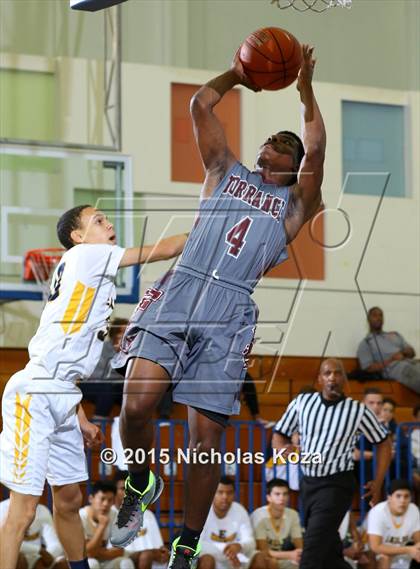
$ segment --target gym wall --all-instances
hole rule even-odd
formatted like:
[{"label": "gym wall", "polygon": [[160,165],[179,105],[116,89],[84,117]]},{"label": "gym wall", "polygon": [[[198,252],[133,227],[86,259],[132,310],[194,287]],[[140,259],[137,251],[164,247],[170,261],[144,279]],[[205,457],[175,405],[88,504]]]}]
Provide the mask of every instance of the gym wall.
[{"label": "gym wall", "polygon": [[[385,313],[385,329],[397,329],[416,347],[420,345],[419,308],[419,230],[420,182],[416,159],[419,154],[420,94],[416,74],[409,72],[411,64],[399,65],[410,53],[412,21],[419,12],[415,2],[385,2],[382,11],[374,8],[375,2],[363,1],[358,9],[364,10],[366,28],[356,40],[349,37],[345,22],[355,12],[335,10],[333,15],[311,16],[279,12],[269,22],[268,7],[271,15],[275,7],[249,2],[212,2],[213,13],[208,2],[177,2],[176,18],[168,24],[169,14],[174,10],[172,3],[135,1],[123,6],[131,12],[123,12],[124,33],[123,96],[123,152],[133,157],[135,192],[141,196],[142,206],[147,211],[159,201],[169,213],[181,196],[188,196],[191,208],[198,203],[200,184],[171,182],[170,110],[171,82],[201,84],[217,73],[183,67],[171,67],[138,63],[148,53],[149,62],[224,68],[239,41],[253,28],[267,24],[288,27],[303,39],[305,30],[312,33],[320,54],[315,87],[326,124],[328,139],[323,195],[328,210],[325,214],[325,243],[333,248],[325,250],[325,280],[300,282],[288,279],[264,279],[253,296],[261,311],[254,353],[321,356],[330,332],[328,355],[354,356],[359,340],[366,334],[364,306],[380,305]],[[406,155],[408,196],[404,198],[385,198],[380,208],[378,197],[342,194],[342,155],[341,100],[349,100],[404,105],[408,110]],[[299,103],[296,90],[292,87],[283,92],[255,94],[241,88],[241,160],[252,167],[257,147],[267,135],[279,128],[299,131]],[[60,135],[64,140],[86,135],[86,110],[80,99],[80,90],[85,88],[92,68],[85,60],[65,57],[60,60],[56,88],[65,94],[66,105],[60,124]],[[19,302],[0,306],[0,346],[26,346],[36,329],[41,307],[39,303]],[[13,45],[10,38],[1,46],[3,51],[38,55],[38,61],[49,61],[44,50],[48,48],[33,30],[26,38],[19,19],[24,1],[12,7],[7,0],[0,9],[19,32]],[[146,241],[151,243],[163,233],[188,230],[192,223],[193,215],[174,217],[168,227],[166,214],[153,217],[148,225]],[[89,15],[78,15],[84,25],[67,30],[67,55],[83,50],[94,56],[94,42],[89,43]],[[144,266],[142,273],[142,290],[149,286],[171,263]],[[59,1],[55,7],[52,2],[32,2],[51,15],[44,20],[47,28],[54,19],[50,13],[59,10],[64,22],[68,16]],[[377,55],[363,65],[363,38],[367,29],[372,34],[366,44]],[[337,206],[347,213],[351,227],[351,235],[340,248],[336,246],[347,234],[347,225]],[[133,306],[116,307],[115,316],[130,316]],[[358,281],[364,297],[358,294],[355,278],[367,241]],[[395,42],[387,41],[386,27],[392,24]],[[237,26],[223,28],[224,23],[234,19],[238,11]],[[156,31],[161,24],[166,31],[161,38]],[[99,63],[94,76],[100,81],[101,72]],[[335,33],[347,48],[341,51]],[[232,10],[231,4],[242,6],[242,11]],[[24,59],[14,58],[18,69]],[[79,29],[78,44],[72,34]],[[341,22],[340,34],[333,22]],[[386,70],[387,65],[393,65],[393,73]]]}]

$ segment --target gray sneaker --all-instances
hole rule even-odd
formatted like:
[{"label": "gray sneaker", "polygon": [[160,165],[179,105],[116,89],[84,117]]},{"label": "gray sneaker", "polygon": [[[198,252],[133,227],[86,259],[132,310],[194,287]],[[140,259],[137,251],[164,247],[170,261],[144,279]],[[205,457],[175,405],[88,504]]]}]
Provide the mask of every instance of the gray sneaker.
[{"label": "gray sneaker", "polygon": [[117,518],[112,527],[110,539],[112,545],[116,547],[124,547],[131,543],[136,537],[143,524],[144,513],[148,506],[156,501],[162,492],[164,485],[163,481],[161,477],[156,478],[154,474],[150,470],[149,479],[149,483],[145,491],[141,493],[131,486],[129,475],[125,482],[125,493],[122,505],[120,507]]}]

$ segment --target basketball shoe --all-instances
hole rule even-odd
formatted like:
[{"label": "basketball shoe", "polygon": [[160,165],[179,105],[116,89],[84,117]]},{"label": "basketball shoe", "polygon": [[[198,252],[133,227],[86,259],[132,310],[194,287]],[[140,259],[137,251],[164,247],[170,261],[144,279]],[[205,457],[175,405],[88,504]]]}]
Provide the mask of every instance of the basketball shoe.
[{"label": "basketball shoe", "polygon": [[170,561],[169,559],[168,569],[196,569],[198,564],[198,560],[201,548],[199,543],[195,551],[191,548],[183,545],[179,543],[180,536],[174,540],[172,545],[171,552]]},{"label": "basketball shoe", "polygon": [[130,477],[128,476],[125,482],[125,491],[124,498],[119,510],[117,518],[112,527],[110,540],[113,546],[118,547],[124,547],[131,543],[136,537],[143,524],[144,513],[148,506],[156,501],[159,497],[163,489],[164,485],[163,481],[161,477],[156,478],[150,470],[148,487],[141,493],[130,484]]}]

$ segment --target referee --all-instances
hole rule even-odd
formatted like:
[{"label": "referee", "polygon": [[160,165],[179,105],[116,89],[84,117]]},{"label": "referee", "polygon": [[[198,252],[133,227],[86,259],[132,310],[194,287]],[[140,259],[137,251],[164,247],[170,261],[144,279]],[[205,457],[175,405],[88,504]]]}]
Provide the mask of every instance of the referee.
[{"label": "referee", "polygon": [[366,484],[367,496],[371,496],[371,506],[379,502],[383,481],[391,459],[391,443],[386,430],[378,421],[375,416],[364,404],[347,397],[342,393],[346,378],[342,363],[335,359],[326,359],[321,365],[318,380],[322,388],[321,392],[300,394],[292,401],[283,416],[274,427],[273,442],[273,449],[285,449],[283,457],[296,450],[290,439],[293,433],[298,432],[300,436],[300,446],[301,456],[305,453],[310,453],[311,464],[302,464],[303,477],[301,484],[306,532],[304,536],[304,545],[299,569],[350,569],[350,565],[343,558],[341,541],[338,533],[338,529],[346,513],[350,509],[355,486],[354,467],[352,456],[358,434],[363,433],[369,442],[377,445],[377,466],[376,479]]}]

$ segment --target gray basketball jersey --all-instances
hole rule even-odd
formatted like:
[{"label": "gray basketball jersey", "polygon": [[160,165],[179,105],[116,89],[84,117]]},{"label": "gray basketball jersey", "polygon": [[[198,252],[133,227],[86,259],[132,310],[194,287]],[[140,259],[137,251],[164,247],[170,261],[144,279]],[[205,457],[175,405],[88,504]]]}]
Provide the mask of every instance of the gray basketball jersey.
[{"label": "gray basketball jersey", "polygon": [[216,188],[211,198],[203,199],[200,205],[198,218],[185,246],[180,264],[209,274],[216,278],[230,280],[248,288],[251,292],[264,273],[287,258],[284,219],[287,208],[289,189],[272,184],[264,183],[260,175],[247,169],[237,161]]}]

